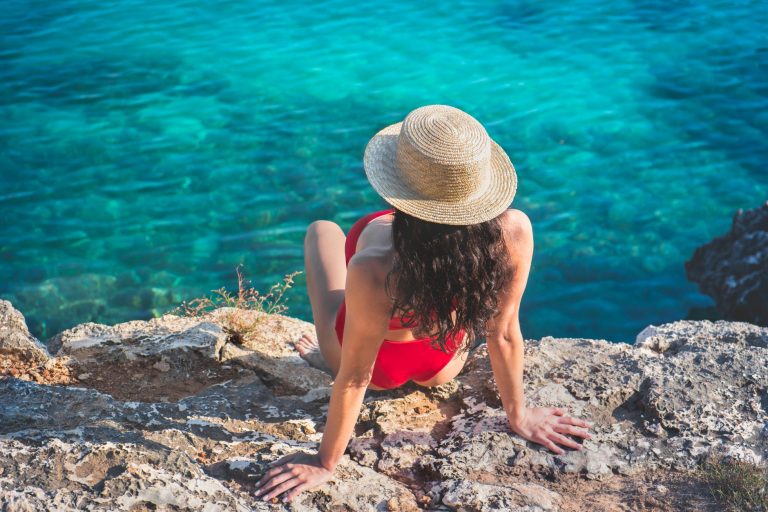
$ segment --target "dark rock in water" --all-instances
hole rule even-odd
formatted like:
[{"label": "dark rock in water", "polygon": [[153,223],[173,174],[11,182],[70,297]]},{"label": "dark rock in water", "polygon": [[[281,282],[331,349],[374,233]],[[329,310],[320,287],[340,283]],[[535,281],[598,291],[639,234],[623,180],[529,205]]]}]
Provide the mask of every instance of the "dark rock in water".
[{"label": "dark rock in water", "polygon": [[734,216],[730,232],[697,249],[690,260],[685,263],[686,273],[689,280],[699,283],[700,291],[714,298],[718,309],[727,320],[744,321],[768,327],[768,201],[762,207],[745,211],[740,209]]}]

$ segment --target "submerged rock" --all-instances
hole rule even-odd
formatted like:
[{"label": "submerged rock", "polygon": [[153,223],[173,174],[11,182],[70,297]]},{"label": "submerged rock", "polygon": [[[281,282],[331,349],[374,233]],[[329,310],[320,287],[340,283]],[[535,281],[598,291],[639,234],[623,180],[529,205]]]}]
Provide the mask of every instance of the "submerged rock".
[{"label": "submerged rock", "polygon": [[[313,329],[308,323],[282,316],[263,316],[252,336],[240,339],[229,330],[231,309],[223,309],[199,318],[164,317],[114,325],[80,324],[49,341],[58,348],[54,357],[20,343],[16,353],[35,361],[38,356],[73,369],[81,379],[73,385],[53,385],[10,377],[0,378],[0,502],[9,510],[392,510],[519,510],[564,511],[588,509],[601,488],[639,488],[668,504],[672,492],[646,475],[690,469],[715,449],[763,465],[768,459],[768,329],[744,323],[687,321],[649,327],[639,334],[634,346],[598,340],[545,338],[526,341],[525,387],[529,406],[557,406],[594,423],[592,440],[584,441],[582,450],[557,455],[514,434],[502,409],[485,344],[475,348],[457,379],[432,389],[410,383],[396,390],[367,391],[351,443],[330,482],[300,494],[291,505],[265,503],[251,493],[270,462],[294,451],[316,452],[325,425],[331,376],[307,365],[288,342]],[[1,317],[0,333],[25,333],[24,318],[7,303]],[[689,486],[680,485],[682,502],[695,507]],[[625,496],[600,501],[627,507],[635,503]]]},{"label": "submerged rock", "polygon": [[714,298],[718,310],[726,319],[749,322],[768,327],[768,201],[761,207],[745,211],[741,209],[734,215],[730,232],[713,240],[695,251],[691,259],[685,263],[686,273],[689,280],[698,283],[702,292]]}]

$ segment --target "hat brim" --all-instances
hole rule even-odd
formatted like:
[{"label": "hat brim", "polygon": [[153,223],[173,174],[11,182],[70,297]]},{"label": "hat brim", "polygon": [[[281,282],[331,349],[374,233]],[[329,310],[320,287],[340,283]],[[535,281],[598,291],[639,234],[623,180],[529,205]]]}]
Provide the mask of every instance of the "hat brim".
[{"label": "hat brim", "polygon": [[491,139],[490,176],[482,189],[476,191],[467,199],[460,201],[444,201],[422,197],[404,181],[396,164],[396,149],[402,121],[382,129],[367,144],[364,155],[364,166],[367,178],[378,194],[389,204],[402,211],[420,219],[437,223],[453,225],[467,225],[481,223],[495,218],[508,208],[514,198],[517,187],[517,178],[515,168],[502,148]]}]

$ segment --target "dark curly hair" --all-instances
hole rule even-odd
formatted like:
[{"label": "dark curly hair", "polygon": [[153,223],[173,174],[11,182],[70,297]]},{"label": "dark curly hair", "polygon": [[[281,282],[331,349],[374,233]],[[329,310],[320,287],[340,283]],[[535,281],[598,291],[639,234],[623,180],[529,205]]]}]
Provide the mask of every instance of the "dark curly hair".
[{"label": "dark curly hair", "polygon": [[[480,339],[486,337],[485,323],[498,313],[499,294],[508,284],[514,274],[505,245],[501,216],[479,224],[467,225],[448,225],[425,221],[395,209],[392,233],[394,252],[393,266],[386,277],[385,289],[393,301],[391,315],[401,314],[404,327],[411,328],[417,336],[435,336],[431,342],[435,348],[447,352],[454,350],[467,351]],[[467,333],[459,347],[447,346],[448,337],[456,337],[462,329]],[[455,323],[451,315],[454,308],[456,312]]]}]

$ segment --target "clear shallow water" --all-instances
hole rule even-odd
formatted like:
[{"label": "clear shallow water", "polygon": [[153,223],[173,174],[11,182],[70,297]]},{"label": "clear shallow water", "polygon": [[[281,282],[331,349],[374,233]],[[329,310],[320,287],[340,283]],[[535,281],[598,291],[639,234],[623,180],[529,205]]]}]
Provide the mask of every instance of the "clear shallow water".
[{"label": "clear shallow water", "polygon": [[[768,4],[760,2],[463,2],[433,7],[424,2],[322,2],[310,8],[296,1],[216,3],[127,1],[4,1],[0,21],[0,297],[11,300],[26,316],[33,333],[42,339],[83,321],[116,322],[159,315],[184,300],[236,282],[234,267],[240,262],[256,287],[266,290],[284,274],[301,269],[304,228],[315,218],[333,219],[346,229],[361,215],[386,206],[369,186],[362,170],[362,153],[367,140],[379,129],[425,103],[448,103],[472,113],[507,151],[518,171],[519,189],[513,205],[531,216],[535,232],[534,262],[520,317],[526,338],[554,335],[630,341],[645,326],[682,318],[713,303],[685,279],[684,264],[696,247],[727,231],[735,209],[756,207],[768,197],[768,37]],[[302,275],[289,296],[290,315],[311,319]]]}]

